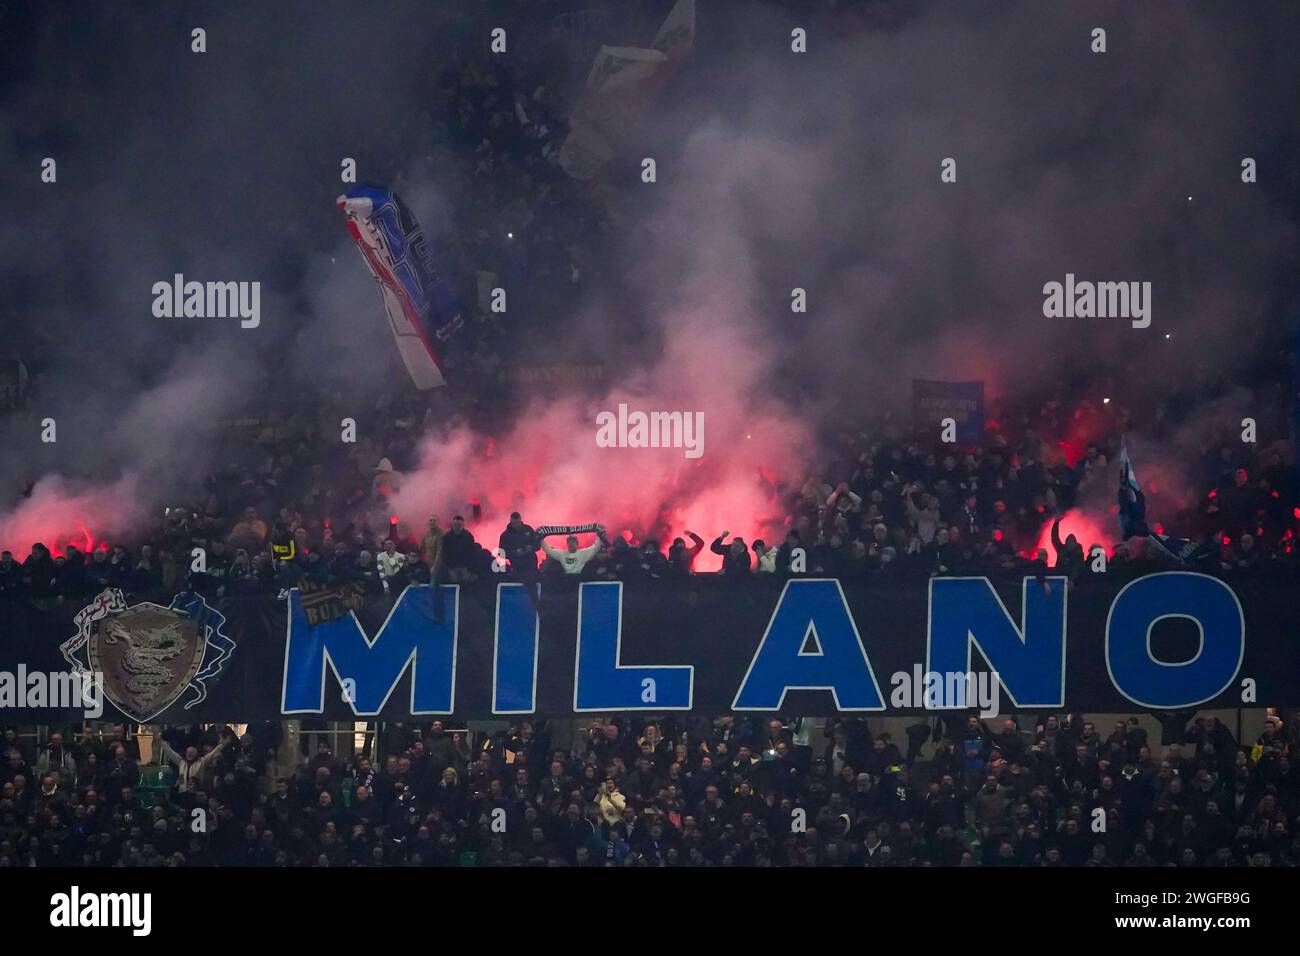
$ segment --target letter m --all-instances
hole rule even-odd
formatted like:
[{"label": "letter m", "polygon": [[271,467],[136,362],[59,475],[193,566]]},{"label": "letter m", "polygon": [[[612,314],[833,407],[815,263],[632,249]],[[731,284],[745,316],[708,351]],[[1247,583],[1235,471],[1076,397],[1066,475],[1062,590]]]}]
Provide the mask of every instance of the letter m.
[{"label": "letter m", "polygon": [[1099,314],[1104,317],[1130,317],[1129,306],[1130,301],[1129,294],[1130,287],[1128,282],[1102,282],[1097,284],[1097,298]]},{"label": "letter m", "polygon": [[239,314],[240,290],[239,283],[234,281],[220,282],[207,282],[206,291],[206,309],[208,318],[223,318],[234,317]]},{"label": "letter m", "polygon": [[977,646],[1014,705],[1020,709],[1065,706],[1066,578],[1046,577],[1052,593],[1048,594],[1035,578],[1023,578],[1021,626],[1017,625],[986,577],[967,578],[932,578],[930,584],[929,617],[927,639],[927,671],[942,673],[971,671],[972,648]]},{"label": "letter m", "polygon": [[130,926],[132,914],[134,912],[131,895],[127,893],[104,893],[101,897],[101,926],[121,927]]},{"label": "letter m", "polygon": [[448,586],[454,593],[450,613],[442,625],[434,625],[430,585],[406,587],[373,640],[367,638],[354,614],[310,627],[297,588],[288,592],[288,629],[282,690],[282,714],[323,713],[328,666],[345,700],[357,716],[377,716],[413,661],[409,714],[413,715],[448,714],[454,711],[455,666],[458,629],[459,587]]}]

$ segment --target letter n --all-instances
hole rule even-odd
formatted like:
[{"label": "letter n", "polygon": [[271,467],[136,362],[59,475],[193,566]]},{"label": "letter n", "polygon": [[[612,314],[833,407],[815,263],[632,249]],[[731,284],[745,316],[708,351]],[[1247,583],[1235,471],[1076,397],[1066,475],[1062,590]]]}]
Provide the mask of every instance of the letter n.
[{"label": "letter n", "polygon": [[927,634],[927,671],[940,673],[971,672],[972,647],[978,648],[1017,709],[1064,706],[1065,686],[1066,616],[1066,578],[1049,576],[1050,595],[1032,578],[1023,578],[1021,624],[1016,623],[986,577],[967,578],[933,578],[930,582],[929,619]]}]

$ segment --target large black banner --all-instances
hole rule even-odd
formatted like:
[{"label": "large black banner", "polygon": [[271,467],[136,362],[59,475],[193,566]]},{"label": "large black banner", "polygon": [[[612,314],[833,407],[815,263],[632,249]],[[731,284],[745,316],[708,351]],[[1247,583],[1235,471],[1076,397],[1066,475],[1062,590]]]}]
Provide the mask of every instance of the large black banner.
[{"label": "large black banner", "polygon": [[[534,608],[522,585],[496,581],[440,589],[445,608],[439,621],[429,586],[414,586],[392,596],[364,596],[344,588],[271,597],[205,598],[190,593],[150,599],[112,591],[52,608],[25,602],[0,602],[0,721],[11,723],[51,722],[94,713],[93,697],[102,688],[103,719],[172,722],[243,721],[315,714],[334,719],[452,715],[463,720],[521,713],[553,717],[621,711],[774,712],[821,715],[843,712],[911,712],[941,708],[1027,710],[1058,708],[1097,712],[1286,703],[1300,690],[1300,645],[1294,626],[1299,598],[1290,582],[1221,579],[1188,572],[1164,572],[1126,581],[1098,574],[1067,590],[1064,579],[939,578],[886,584],[762,576],[741,584],[712,576],[622,584],[548,580]],[[81,671],[95,676],[88,693],[68,699],[67,676]]]}]

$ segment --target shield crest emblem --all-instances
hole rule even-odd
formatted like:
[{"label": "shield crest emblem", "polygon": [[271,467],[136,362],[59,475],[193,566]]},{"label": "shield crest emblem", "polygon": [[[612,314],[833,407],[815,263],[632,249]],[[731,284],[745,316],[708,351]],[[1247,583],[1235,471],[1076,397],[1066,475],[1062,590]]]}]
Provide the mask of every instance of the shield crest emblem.
[{"label": "shield crest emblem", "polygon": [[151,603],[143,603],[95,621],[87,643],[87,654],[92,670],[103,675],[103,694],[122,712],[138,722],[147,723],[171,706],[191,684],[203,663],[207,647],[207,635],[195,619],[179,611]]}]

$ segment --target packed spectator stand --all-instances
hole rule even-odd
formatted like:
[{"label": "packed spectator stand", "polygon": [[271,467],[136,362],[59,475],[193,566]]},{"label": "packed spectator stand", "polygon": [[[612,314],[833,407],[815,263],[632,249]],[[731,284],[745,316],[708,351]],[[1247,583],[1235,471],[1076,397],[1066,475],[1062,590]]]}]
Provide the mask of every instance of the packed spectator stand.
[{"label": "packed spectator stand", "polygon": [[[1101,728],[1080,714],[913,722],[897,742],[866,720],[614,719],[589,727],[568,719],[477,731],[391,724],[345,760],[321,746],[305,752],[310,733],[285,743],[279,725],[251,726],[237,739],[225,728],[171,727],[165,787],[142,798],[137,734],[121,726],[30,737],[7,730],[0,796],[0,865],[553,865],[706,866],[710,865],[1269,866],[1300,862],[1300,844],[1294,841],[1300,790],[1292,764],[1298,715],[1269,716],[1259,738],[1242,740],[1214,716],[1158,713],[1160,740],[1134,718]],[[736,587],[753,575],[786,575],[792,546],[806,546],[810,571],[891,583],[894,575],[1063,573],[1084,589],[1092,572],[1080,549],[1039,556],[1029,550],[1093,471],[1111,472],[1118,431],[1082,448],[1073,468],[1049,446],[1047,422],[1039,419],[1013,444],[992,430],[987,445],[960,455],[917,441],[854,436],[843,469],[786,489],[788,540],[739,544],[707,533]],[[209,594],[269,593],[308,580],[357,580],[374,595],[430,580],[428,534],[367,527],[368,501],[385,493],[383,472],[353,488],[358,517],[326,527],[317,494],[289,496],[270,472],[215,482],[208,508],[171,510],[149,544],[0,559],[1,599],[72,603],[108,586],[142,597],[187,587]],[[1198,505],[1179,518],[1224,541],[1204,569],[1225,576],[1293,575],[1294,484],[1280,455],[1253,456],[1225,443],[1207,453]],[[670,588],[711,543],[699,535],[667,547],[615,537],[579,570],[582,578]],[[532,547],[526,531],[477,541],[460,520],[441,530],[437,560],[451,582],[487,574],[498,543],[518,562]],[[1127,558],[1119,547],[1107,574],[1165,567],[1153,554]],[[206,574],[190,574],[185,559],[196,542],[209,551]],[[190,832],[188,812],[209,811],[218,824],[202,835]],[[549,557],[541,566],[541,588],[565,569]],[[1098,808],[1107,816],[1104,834],[1092,828]],[[307,468],[319,483],[327,470]]]},{"label": "packed spectator stand", "polygon": [[[1035,727],[989,726],[978,718],[909,728],[906,752],[886,734],[872,736],[865,720],[831,720],[821,732],[771,719],[614,720],[565,730],[565,744],[547,722],[513,724],[470,749],[465,735],[442,726],[390,726],[382,753],[366,747],[345,761],[325,743],[296,757],[296,773],[279,773],[280,726],[249,726],[241,738],[223,729],[173,728],[165,734],[162,787],[147,784],[134,737],[54,734],[38,747],[6,729],[0,795],[0,866],[59,865],[166,867],[217,865],[254,866],[1291,866],[1300,861],[1295,825],[1300,789],[1290,758],[1299,724],[1272,717],[1254,744],[1239,742],[1217,718],[1170,715],[1159,742],[1133,721],[1100,728],[1080,715],[1048,717]],[[932,735],[938,740],[928,761],[916,757]]]},{"label": "packed spectator stand", "polygon": [[[231,728],[172,727],[157,737],[123,725],[49,730],[6,727],[0,751],[0,865],[134,866],[1288,866],[1300,863],[1300,778],[1291,763],[1300,735],[1298,715],[1282,712],[1254,739],[1241,739],[1220,720],[1193,713],[1158,714],[1158,740],[1136,718],[1098,727],[1083,714],[915,721],[897,741],[865,719],[621,718],[586,723],[538,720],[475,733],[442,725],[390,724],[346,756],[278,724]],[[448,502],[434,561],[424,515],[389,525],[384,477],[415,466],[417,436],[455,401],[466,416],[502,416],[500,370],[519,355],[522,333],[481,311],[474,348],[452,358],[466,387],[431,401],[399,387],[370,411],[377,428],[352,449],[323,439],[352,408],[331,393],[286,397],[268,386],[256,425],[227,429],[220,466],[188,500],[177,500],[128,541],[23,544],[31,550],[0,554],[0,599],[72,608],[107,587],[144,600],[190,588],[210,596],[273,594],[297,584],[357,581],[375,597],[434,580],[467,581],[488,575],[505,515],[476,515],[473,502]],[[826,460],[808,464],[802,481],[770,489],[784,517],[760,542],[719,537],[720,528],[644,529],[634,540],[617,534],[580,568],[582,578],[666,588],[714,555],[738,588],[752,575],[787,575],[794,548],[806,551],[809,572],[888,585],[902,576],[1066,574],[1075,588],[1088,588],[1091,540],[1039,550],[1039,541],[1093,484],[1112,481],[1121,437],[1135,431],[1161,440],[1189,426],[1174,408],[1146,408],[1131,421],[1121,398],[1063,388],[1059,394],[1010,397],[991,408],[982,442],[957,449],[884,416],[828,430]],[[476,202],[457,209],[455,258],[507,278],[534,303],[563,302],[597,265],[609,212],[555,168],[565,123],[553,82],[526,60],[505,64],[465,49],[435,80],[429,149],[452,157]],[[1291,454],[1275,444],[1243,444],[1231,429],[1206,427],[1198,452],[1171,463],[1187,485],[1176,510],[1160,516],[1171,531],[1219,544],[1202,571],[1294,580],[1300,504]],[[5,370],[0,412],[29,415],[39,406],[48,342],[31,341]],[[1107,549],[1108,574],[1135,574],[1167,565],[1157,554],[1122,542]],[[541,587],[565,570],[551,557],[540,564]],[[1257,408],[1274,404],[1271,383],[1254,389]],[[1289,357],[1257,381],[1285,381]],[[205,549],[206,571],[189,570],[193,548]],[[204,810],[211,825],[194,832],[192,810]],[[1103,834],[1091,825],[1099,809],[1108,823]]]}]

